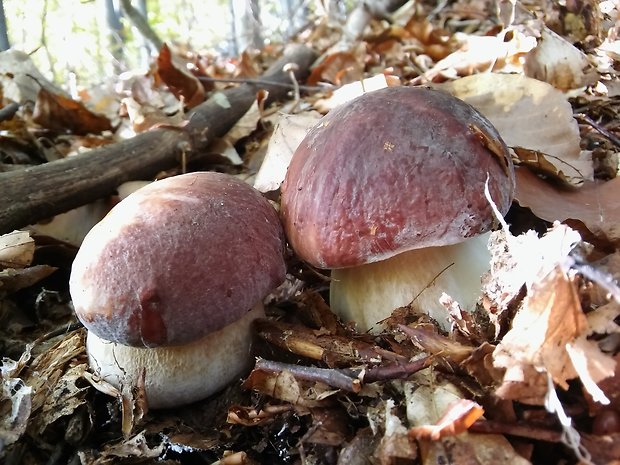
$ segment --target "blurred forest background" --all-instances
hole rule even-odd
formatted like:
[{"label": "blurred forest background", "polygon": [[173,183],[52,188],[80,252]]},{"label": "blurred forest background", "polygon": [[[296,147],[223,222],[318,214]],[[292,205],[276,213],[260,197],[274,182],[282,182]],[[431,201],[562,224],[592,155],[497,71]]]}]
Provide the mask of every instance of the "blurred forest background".
[{"label": "blurred forest background", "polygon": [[351,1],[287,0],[185,0],[170,2],[163,1],[99,0],[0,0],[0,51],[13,47],[30,55],[37,66],[45,75],[62,85],[74,82],[82,86],[98,83],[106,77],[132,70],[146,69],[163,42],[188,50],[221,56],[237,56],[247,48],[261,48],[271,42],[282,42],[295,35],[313,15],[328,16],[336,21],[342,18],[355,2]]}]

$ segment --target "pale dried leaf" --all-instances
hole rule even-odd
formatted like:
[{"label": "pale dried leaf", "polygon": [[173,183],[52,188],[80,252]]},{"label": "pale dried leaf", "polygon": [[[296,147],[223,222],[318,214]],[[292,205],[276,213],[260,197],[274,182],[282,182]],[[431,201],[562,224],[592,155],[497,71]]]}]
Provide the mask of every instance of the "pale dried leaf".
[{"label": "pale dried leaf", "polygon": [[267,192],[276,190],[279,188],[285,177],[288,166],[297,147],[303,139],[310,128],[316,124],[321,117],[320,113],[313,111],[308,111],[297,114],[284,115],[280,118],[275,127],[272,135],[270,139],[266,154],[258,172],[254,183],[254,187],[261,192]]},{"label": "pale dried leaf", "polygon": [[23,268],[29,265],[32,261],[35,249],[35,244],[28,231],[23,231],[17,230],[0,236],[0,268]]},{"label": "pale dried leaf", "polygon": [[507,67],[514,62],[518,71],[519,65],[515,57],[528,52],[535,46],[535,39],[516,32],[511,41],[505,41],[503,35],[495,36],[480,36],[461,33],[457,33],[453,36],[460,44],[459,49],[437,62],[435,66],[424,74],[425,79],[431,81],[438,76],[453,78],[460,76],[467,76],[477,72],[505,69],[507,72],[515,68]]},{"label": "pale dried leaf", "polygon": [[588,340],[585,336],[581,336],[572,343],[566,344],[566,349],[573,365],[584,387],[594,401],[607,405],[610,402],[597,384],[601,381],[614,375],[616,363],[612,357],[602,352],[594,341]]},{"label": "pale dried leaf", "polygon": [[336,107],[349,101],[365,93],[391,86],[395,86],[399,85],[398,78],[393,77],[389,77],[383,74],[380,74],[358,81],[346,84],[338,88],[328,97],[316,101],[314,106],[319,112],[324,114]]},{"label": "pale dried leaf", "polygon": [[563,91],[574,89],[595,84],[598,79],[598,75],[593,68],[586,55],[565,39],[545,26],[541,32],[541,36],[536,47],[526,55],[524,67],[525,75],[546,82]]},{"label": "pale dried leaf", "polygon": [[490,73],[484,73],[459,79],[455,81],[437,86],[474,106],[492,122],[508,146],[523,147],[541,152],[547,155],[548,161],[572,180],[592,179],[593,173],[592,165],[587,154],[582,155],[580,147],[580,137],[578,125],[566,96],[549,84],[525,76]]},{"label": "pale dried leaf", "polygon": [[615,301],[611,301],[606,304],[587,314],[588,323],[590,328],[590,334],[605,334],[620,333],[620,326],[615,321],[620,315],[620,304]]},{"label": "pale dried leaf", "polygon": [[588,331],[587,321],[583,313],[575,287],[567,275],[560,266],[556,266],[552,271],[530,287],[525,302],[513,320],[512,328],[497,346],[494,355],[495,366],[508,369],[518,367],[525,373],[531,368],[544,378],[547,371],[555,382],[566,390],[568,386],[567,381],[577,376],[565,346],[574,342]]}]

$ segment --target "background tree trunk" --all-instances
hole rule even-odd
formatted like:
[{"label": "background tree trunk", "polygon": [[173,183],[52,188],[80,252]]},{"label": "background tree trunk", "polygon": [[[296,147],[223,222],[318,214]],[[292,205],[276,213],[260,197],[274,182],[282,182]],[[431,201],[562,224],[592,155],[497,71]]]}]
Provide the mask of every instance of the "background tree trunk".
[{"label": "background tree trunk", "polygon": [[3,2],[4,1],[0,0],[0,51],[4,51],[10,49],[10,44],[8,36],[8,32],[6,19]]},{"label": "background tree trunk", "polygon": [[260,8],[258,0],[231,0],[231,8],[233,19],[232,23],[233,33],[235,40],[235,54],[239,55],[247,49],[259,49],[263,47],[263,40],[261,32]]},{"label": "background tree trunk", "polygon": [[104,0],[104,6],[107,30],[108,31],[107,40],[108,45],[113,64],[113,73],[118,74],[124,70],[124,44],[125,38],[121,21],[121,11],[117,0]]}]

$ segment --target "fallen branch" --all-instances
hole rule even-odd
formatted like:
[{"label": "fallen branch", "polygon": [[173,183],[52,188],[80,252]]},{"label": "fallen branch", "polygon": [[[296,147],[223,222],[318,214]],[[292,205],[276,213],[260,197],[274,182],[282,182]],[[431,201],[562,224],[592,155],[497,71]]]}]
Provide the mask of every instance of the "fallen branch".
[{"label": "fallen branch", "polygon": [[[268,90],[271,99],[280,99],[286,96],[288,90],[279,84],[290,82],[289,74],[283,71],[284,64],[294,63],[298,66],[297,79],[304,76],[315,57],[315,53],[305,46],[297,45],[286,50],[284,56],[268,69],[263,78],[275,85],[248,83],[222,91],[194,109],[186,126],[182,128],[160,128],[140,134],[131,139],[67,158],[15,171],[0,173],[0,234],[6,233],[102,198],[113,193],[117,186],[126,181],[151,178],[159,172],[179,164],[182,155],[191,161],[199,158],[213,140],[226,134],[251,106],[255,99],[256,91],[261,88]],[[228,102],[224,106],[222,100]]]}]

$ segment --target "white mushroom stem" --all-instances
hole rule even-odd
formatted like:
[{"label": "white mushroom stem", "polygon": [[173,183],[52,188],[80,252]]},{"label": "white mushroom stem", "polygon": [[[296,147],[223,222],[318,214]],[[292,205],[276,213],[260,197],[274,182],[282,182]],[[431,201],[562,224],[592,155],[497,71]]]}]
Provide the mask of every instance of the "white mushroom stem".
[{"label": "white mushroom stem", "polygon": [[406,252],[382,261],[355,267],[333,270],[330,294],[331,309],[346,322],[351,321],[356,323],[359,331],[377,331],[381,328],[378,322],[390,316],[396,308],[409,305],[431,316],[444,328],[449,328],[448,312],[438,300],[444,292],[453,298],[465,310],[473,309],[481,293],[481,277],[490,267],[490,254],[487,243],[490,233],[474,237],[456,245],[418,249]]},{"label": "white mushroom stem", "polygon": [[151,348],[131,347],[107,341],[98,337],[89,331],[87,338],[87,350],[91,368],[106,381],[118,388],[123,384],[136,385],[141,372],[145,369],[145,394],[150,408],[165,408],[193,402],[207,397],[220,390],[247,370],[251,361],[250,353],[252,336],[251,325],[254,320],[264,316],[263,305],[259,303],[242,318],[218,331],[188,345]]}]

